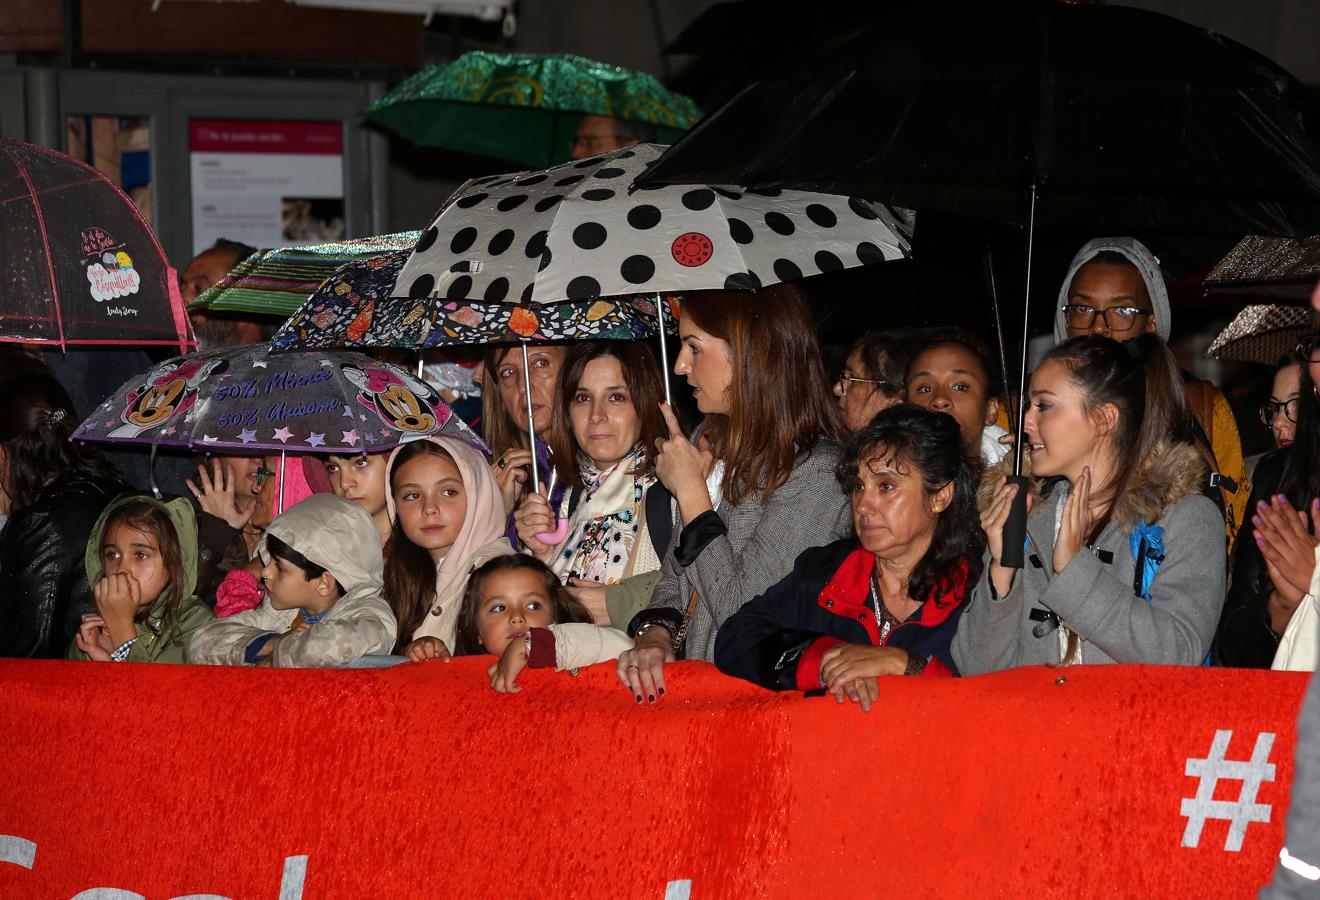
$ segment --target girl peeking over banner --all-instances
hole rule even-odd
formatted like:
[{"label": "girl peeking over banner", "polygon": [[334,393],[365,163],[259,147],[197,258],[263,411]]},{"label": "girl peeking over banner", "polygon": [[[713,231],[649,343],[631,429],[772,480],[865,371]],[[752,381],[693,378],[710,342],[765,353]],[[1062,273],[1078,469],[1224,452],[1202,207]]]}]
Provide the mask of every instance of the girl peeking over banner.
[{"label": "girl peeking over banner", "polygon": [[180,497],[164,503],[145,495],[124,495],[110,502],[91,530],[85,557],[86,572],[93,591],[93,601],[66,655],[75,660],[188,663],[187,649],[194,632],[215,618],[211,612],[194,594],[197,574],[197,524],[191,504]]},{"label": "girl peeking over banner", "polygon": [[332,494],[315,494],[292,506],[270,523],[259,547],[265,595],[260,606],[214,622],[198,631],[191,644],[191,660],[197,663],[286,667],[341,667],[368,655],[387,655],[395,643],[396,625],[392,612],[382,598],[382,554],[379,533],[365,508]]},{"label": "girl peeking over banner", "polygon": [[613,660],[633,644],[620,630],[592,624],[590,612],[562,586],[556,574],[542,562],[527,554],[511,554],[492,558],[471,573],[457,623],[456,655],[470,655],[485,652],[500,658],[488,668],[492,688],[499,692],[514,693],[522,691],[515,681],[525,667],[554,667],[557,672]]},{"label": "girl peeking over banner", "polygon": [[448,437],[433,437],[405,443],[392,452],[387,463],[387,505],[394,523],[384,572],[385,596],[398,622],[397,652],[415,659],[450,658],[460,606],[471,571],[490,559],[514,551],[505,535],[505,506],[496,477],[483,454],[462,440]]},{"label": "girl peeking over banner", "polygon": [[1180,373],[1165,344],[1152,334],[1121,343],[1098,334],[1068,339],[1051,350],[1032,375],[1023,426],[1031,470],[1024,568],[1001,566],[1004,527],[1016,486],[1006,483],[1002,471],[991,471],[982,487],[982,523],[987,539],[986,569],[975,588],[952,647],[962,674],[978,674],[1031,664],[1120,663],[1199,665],[1206,659],[1224,598],[1226,558],[1223,518],[1214,501],[1199,492],[1208,483],[1202,458],[1191,441],[1192,427]]},{"label": "girl peeking over banner", "polygon": [[983,543],[975,512],[975,481],[979,467],[964,450],[958,421],[948,414],[902,404],[885,409],[849,441],[837,475],[850,500],[855,536],[801,553],[790,574],[728,618],[717,634],[714,661],[721,671],[773,690],[829,690],[841,704],[850,699],[868,712],[878,696],[877,678],[888,675],[957,675],[950,647],[964,609],[968,583],[977,577]]}]

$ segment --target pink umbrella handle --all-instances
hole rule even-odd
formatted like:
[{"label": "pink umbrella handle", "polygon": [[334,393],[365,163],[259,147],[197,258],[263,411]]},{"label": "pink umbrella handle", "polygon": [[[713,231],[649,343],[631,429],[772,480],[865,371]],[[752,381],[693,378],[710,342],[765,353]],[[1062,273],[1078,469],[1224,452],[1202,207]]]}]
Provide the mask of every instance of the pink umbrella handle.
[{"label": "pink umbrella handle", "polygon": [[553,531],[541,533],[536,535],[537,540],[548,546],[556,546],[566,538],[569,530],[569,522],[567,517],[560,517],[556,527]]}]

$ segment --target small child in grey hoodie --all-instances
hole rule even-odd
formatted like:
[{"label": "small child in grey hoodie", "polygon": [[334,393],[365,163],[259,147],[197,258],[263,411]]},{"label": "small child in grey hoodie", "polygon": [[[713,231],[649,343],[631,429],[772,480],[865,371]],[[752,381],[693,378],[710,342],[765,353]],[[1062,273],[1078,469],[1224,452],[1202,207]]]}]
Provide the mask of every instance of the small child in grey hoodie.
[{"label": "small child in grey hoodie", "polygon": [[202,627],[193,637],[189,659],[195,663],[284,667],[339,667],[367,655],[390,653],[396,637],[396,623],[389,605],[382,599],[383,569],[380,533],[364,507],[331,494],[316,494],[288,509],[271,523],[259,546],[265,595],[260,606]]}]

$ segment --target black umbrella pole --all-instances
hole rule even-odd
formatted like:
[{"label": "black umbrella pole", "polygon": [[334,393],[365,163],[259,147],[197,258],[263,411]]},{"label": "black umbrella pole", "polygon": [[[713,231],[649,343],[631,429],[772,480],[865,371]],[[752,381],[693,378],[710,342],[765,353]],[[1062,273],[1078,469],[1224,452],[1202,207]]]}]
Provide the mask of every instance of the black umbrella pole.
[{"label": "black umbrella pole", "polygon": [[1027,376],[1027,360],[1029,339],[1031,278],[1034,246],[1034,231],[1037,191],[1035,183],[1031,185],[1025,268],[1022,335],[1018,391],[1018,415],[1015,422],[1014,459],[1014,475],[1007,477],[1007,482],[1018,486],[1003,532],[1000,565],[1011,568],[1022,568],[1024,564],[1026,536],[1028,480],[1022,473]]}]

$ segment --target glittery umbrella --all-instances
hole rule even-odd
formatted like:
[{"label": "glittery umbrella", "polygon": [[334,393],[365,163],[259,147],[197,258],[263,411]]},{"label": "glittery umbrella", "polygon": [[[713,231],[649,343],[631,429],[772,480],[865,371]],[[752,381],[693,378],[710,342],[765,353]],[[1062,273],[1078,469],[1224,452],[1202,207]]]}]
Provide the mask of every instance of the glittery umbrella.
[{"label": "glittery umbrella", "polygon": [[1296,239],[1251,235],[1242,239],[1205,277],[1204,286],[1208,291],[1242,294],[1304,304],[1308,301],[1320,275],[1320,238]]},{"label": "glittery umbrella", "polygon": [[176,356],[126,383],[80,425],[73,440],[191,448],[199,451],[330,453],[346,454],[386,449],[411,439],[433,435],[452,435],[486,448],[428,384],[399,368],[358,353],[311,352],[272,354],[264,344]]},{"label": "glittery umbrella", "polygon": [[1216,337],[1206,352],[1207,357],[1273,365],[1283,356],[1293,351],[1299,342],[1309,332],[1311,315],[1309,308],[1304,306],[1266,304],[1248,306]]},{"label": "glittery umbrella", "polygon": [[239,312],[286,317],[296,310],[330,277],[342,266],[352,262],[370,259],[392,251],[410,250],[415,244],[421,232],[411,231],[317,245],[278,248],[258,251],[239,263],[224,277],[198,296],[188,308],[216,312]]},{"label": "glittery umbrella", "polygon": [[584,113],[653,124],[658,141],[671,143],[701,116],[693,100],[666,89],[651,75],[568,54],[549,55],[469,51],[452,63],[427,67],[369,106],[364,115],[416,144],[458,150],[543,168],[568,158],[569,144]]}]

